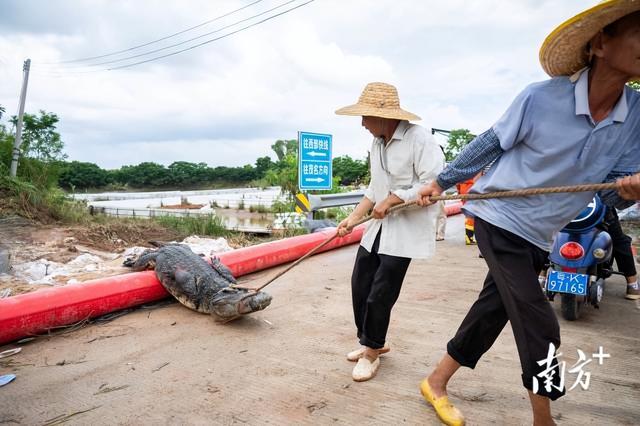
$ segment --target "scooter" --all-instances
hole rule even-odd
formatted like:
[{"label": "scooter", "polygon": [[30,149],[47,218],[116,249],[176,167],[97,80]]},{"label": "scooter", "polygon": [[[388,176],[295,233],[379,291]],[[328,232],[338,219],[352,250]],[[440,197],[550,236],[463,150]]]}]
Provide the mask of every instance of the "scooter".
[{"label": "scooter", "polygon": [[578,320],[583,306],[590,304],[598,309],[604,293],[605,281],[612,273],[612,240],[607,231],[607,224],[603,221],[606,209],[597,194],[586,208],[564,228],[556,234],[549,257],[549,264],[543,287],[549,300],[553,301],[556,295],[560,296],[562,317],[569,321]]}]

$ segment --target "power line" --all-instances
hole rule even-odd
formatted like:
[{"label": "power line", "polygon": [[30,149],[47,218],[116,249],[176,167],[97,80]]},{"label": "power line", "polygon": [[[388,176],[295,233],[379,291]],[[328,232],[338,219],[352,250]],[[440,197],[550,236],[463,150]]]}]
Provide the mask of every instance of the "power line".
[{"label": "power line", "polygon": [[138,54],[118,59],[91,64],[87,64],[86,66],[96,67],[125,61],[127,60],[145,56],[169,49],[186,44],[195,40],[200,39],[212,34],[218,33],[224,30],[268,13],[283,7],[298,0],[289,0],[277,6],[252,16],[241,20],[218,29],[187,40],[164,47]]},{"label": "power line", "polygon": [[163,55],[151,58],[146,60],[104,69],[80,71],[64,71],[67,73],[90,73],[104,71],[110,71],[132,67],[138,65],[155,61],[161,59],[179,54],[225,38],[253,27],[290,12],[306,5],[316,0],[309,0],[303,3],[276,14],[270,16],[266,18],[223,35],[180,50]]},{"label": "power line", "polygon": [[264,0],[257,0],[244,6],[199,24],[186,29],[152,41],[125,49],[102,55],[62,61],[51,63],[54,64],[63,64],[87,61],[108,57],[145,47],[177,36],[201,27],[243,10],[263,1]]},{"label": "power line", "polygon": [[109,71],[131,67],[137,65],[154,61],[160,59],[178,54],[186,51],[191,50],[216,41],[222,39],[260,24],[290,12],[294,10],[304,6],[316,0],[308,0],[306,2],[269,17],[262,20],[239,29],[232,32],[216,38],[212,39],[206,41],[184,49],[164,55],[131,64],[124,65],[106,69]]}]

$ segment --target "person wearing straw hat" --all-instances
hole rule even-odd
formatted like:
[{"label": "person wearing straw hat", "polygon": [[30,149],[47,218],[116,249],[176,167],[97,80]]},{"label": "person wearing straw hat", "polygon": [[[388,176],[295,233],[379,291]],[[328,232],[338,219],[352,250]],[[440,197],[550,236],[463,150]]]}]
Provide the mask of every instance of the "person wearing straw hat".
[{"label": "person wearing straw hat", "polygon": [[421,209],[417,207],[387,214],[388,208],[416,198],[418,188],[432,180],[442,169],[444,156],[434,138],[424,128],[408,121],[421,119],[417,115],[401,109],[397,89],[389,84],[376,82],[367,84],[357,103],[337,110],[336,115],[362,116],[362,125],[375,137],[370,151],[371,179],[363,198],[351,214],[338,225],[338,234],[343,236],[350,232],[353,224],[372,210],[373,219],[368,224],[357,253],[351,280],[353,309],[357,334],[361,347],[347,354],[347,360],[357,362],[351,375],[354,381],[370,380],[377,373],[380,363],[379,355],[390,351],[386,338],[392,308],[398,298],[405,274],[412,258],[426,258],[433,254],[435,247],[435,221],[438,212],[436,208]]},{"label": "person wearing straw hat", "polygon": [[[546,38],[539,53],[542,66],[552,79],[530,85],[518,95],[506,112],[491,128],[471,141],[460,154],[434,181],[420,189],[418,205],[431,205],[429,197],[473,176],[493,160],[495,164],[473,186],[471,193],[617,181],[616,206],[621,207],[640,196],[640,94],[625,84],[640,77],[640,0],[606,0],[563,23]],[[478,298],[471,307],[455,335],[447,344],[447,352],[432,372],[419,385],[426,402],[431,404],[442,421],[449,425],[464,425],[464,417],[447,397],[447,384],[460,366],[474,368],[481,357],[493,344],[507,322],[511,323],[522,368],[522,381],[529,394],[535,425],[551,425],[550,401],[561,397],[565,392],[557,362],[552,361],[561,342],[557,318],[538,281],[538,272],[543,268],[554,234],[575,217],[594,196],[594,192],[575,192],[512,198],[499,198],[468,201],[463,210],[475,217],[475,228],[478,245],[489,269]]]}]

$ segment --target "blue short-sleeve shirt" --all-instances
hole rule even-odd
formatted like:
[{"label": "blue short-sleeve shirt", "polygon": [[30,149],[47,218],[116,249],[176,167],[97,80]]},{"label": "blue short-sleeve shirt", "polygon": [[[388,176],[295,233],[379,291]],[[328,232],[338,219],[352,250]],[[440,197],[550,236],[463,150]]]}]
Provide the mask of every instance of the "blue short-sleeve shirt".
[{"label": "blue short-sleeve shirt", "polygon": [[[610,172],[636,173],[640,168],[640,94],[627,86],[608,117],[598,123],[593,122],[588,103],[588,69],[574,82],[568,77],[558,77],[531,85],[518,95],[508,110],[493,127],[504,153],[485,175],[476,182],[471,191],[477,193],[528,188],[601,183]],[[467,212],[511,232],[544,249],[549,251],[553,236],[582,210],[594,195],[593,191],[576,193],[552,194],[524,197],[469,201],[464,207]]]}]

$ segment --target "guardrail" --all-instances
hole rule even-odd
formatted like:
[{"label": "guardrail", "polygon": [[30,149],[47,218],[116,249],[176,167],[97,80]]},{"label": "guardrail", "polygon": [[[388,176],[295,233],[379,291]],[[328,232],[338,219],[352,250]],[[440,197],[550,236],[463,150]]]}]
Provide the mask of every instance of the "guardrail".
[{"label": "guardrail", "polygon": [[[346,193],[323,194],[319,195],[308,195],[309,202],[311,207],[311,211],[315,211],[326,208],[346,206],[347,205],[354,205],[359,203],[364,195],[365,191],[363,190],[359,190]],[[445,191],[446,194],[456,193],[452,190]]]},{"label": "guardrail", "polygon": [[309,195],[308,197],[312,211],[316,211],[321,209],[341,206],[358,204],[362,199],[365,191],[362,190],[345,193],[326,194],[316,195]]}]

